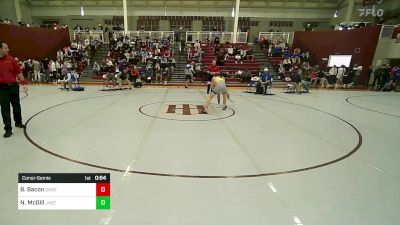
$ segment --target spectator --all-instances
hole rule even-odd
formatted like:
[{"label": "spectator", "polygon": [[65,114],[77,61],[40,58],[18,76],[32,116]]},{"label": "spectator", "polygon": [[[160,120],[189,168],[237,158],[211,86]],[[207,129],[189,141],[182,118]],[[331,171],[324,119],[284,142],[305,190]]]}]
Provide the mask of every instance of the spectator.
[{"label": "spectator", "polygon": [[357,88],[358,86],[359,78],[361,74],[363,67],[361,65],[355,64],[353,68],[354,72],[354,79],[351,85],[353,87]]},{"label": "spectator", "polygon": [[392,79],[393,83],[396,87],[399,86],[399,78],[400,70],[399,66],[396,65],[392,70]]},{"label": "spectator", "polygon": [[367,81],[366,83],[368,89],[369,85],[372,72],[373,74],[372,66],[369,66],[366,71],[365,73],[366,75],[366,81]]},{"label": "spectator", "polygon": [[338,89],[343,86],[343,79],[346,72],[346,69],[344,65],[343,65],[339,68],[338,69],[336,77],[336,80],[335,89]]},{"label": "spectator", "polygon": [[164,79],[164,84],[168,84],[166,83],[170,82],[170,76],[171,76],[170,72],[168,68],[166,68],[163,70],[162,77],[163,81]]},{"label": "spectator", "polygon": [[374,72],[374,76],[373,83],[372,82],[373,87],[377,88],[379,86],[381,79],[383,71],[382,65],[381,65],[377,67]]},{"label": "spectator", "polygon": [[130,72],[128,67],[125,67],[124,70],[118,73],[117,74],[116,76],[117,78],[119,89],[122,90],[124,84],[127,84],[129,89],[132,89],[131,84],[131,83],[128,78],[130,77]]},{"label": "spectator", "polygon": [[98,63],[96,62],[94,62],[92,70],[94,75],[99,76],[97,75],[101,75],[100,74],[101,69]]},{"label": "spectator", "polygon": [[304,66],[303,65],[302,69],[299,69],[298,72],[301,78],[301,82],[306,92],[306,93],[310,93],[309,92],[311,85],[311,79],[309,75],[309,68],[308,64]]},{"label": "spectator", "polygon": [[207,68],[208,73],[208,77],[207,81],[208,79],[207,85],[208,83],[207,90],[207,94],[209,94],[211,86],[211,81],[213,76],[219,74],[220,70],[219,66],[216,65],[216,61],[214,60],[213,60],[211,65]]},{"label": "spectator", "polygon": [[336,66],[335,64],[329,71],[328,84],[330,85],[336,83],[336,78],[338,71],[337,67]]},{"label": "spectator", "polygon": [[257,91],[257,86],[262,86],[263,88],[263,94],[267,94],[267,90],[272,86],[272,76],[269,72],[268,68],[265,68],[261,75],[259,82],[257,84],[256,89]]},{"label": "spectator", "polygon": [[42,66],[44,73],[45,77],[44,78],[44,82],[47,83],[49,82],[49,62],[48,58],[45,58],[42,62]]},{"label": "spectator", "polygon": [[41,82],[41,75],[40,70],[41,72],[41,66],[40,62],[35,59],[34,58],[32,62],[34,74],[34,81],[39,82],[37,83]]},{"label": "spectator", "polygon": [[192,82],[194,74],[195,74],[194,67],[194,62],[190,62],[192,63],[188,63],[185,68],[184,72],[185,72],[186,79],[185,88],[188,88],[189,83]]},{"label": "spectator", "polygon": [[[62,75],[63,79],[59,81],[63,84],[63,89],[64,89],[68,90],[68,91],[72,90],[72,86],[73,76],[72,78],[73,74],[69,71],[66,70],[68,69],[62,69]],[[68,85],[68,89],[67,89],[67,85]]]}]

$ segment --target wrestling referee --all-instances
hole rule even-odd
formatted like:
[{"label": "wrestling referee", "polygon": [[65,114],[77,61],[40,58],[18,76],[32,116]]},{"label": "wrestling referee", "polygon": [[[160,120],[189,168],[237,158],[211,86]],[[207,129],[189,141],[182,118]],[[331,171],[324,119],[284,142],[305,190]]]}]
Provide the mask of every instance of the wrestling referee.
[{"label": "wrestling referee", "polygon": [[12,134],[11,118],[10,107],[10,103],[13,109],[13,117],[15,122],[15,126],[21,128],[25,128],[25,126],[22,122],[21,108],[20,104],[19,89],[19,85],[17,81],[17,76],[19,81],[23,84],[23,90],[27,93],[27,80],[24,79],[21,69],[13,57],[8,54],[9,50],[8,46],[5,42],[0,40],[1,47],[0,50],[0,100],[1,112],[4,125],[5,132],[3,136],[5,138],[9,138]]}]

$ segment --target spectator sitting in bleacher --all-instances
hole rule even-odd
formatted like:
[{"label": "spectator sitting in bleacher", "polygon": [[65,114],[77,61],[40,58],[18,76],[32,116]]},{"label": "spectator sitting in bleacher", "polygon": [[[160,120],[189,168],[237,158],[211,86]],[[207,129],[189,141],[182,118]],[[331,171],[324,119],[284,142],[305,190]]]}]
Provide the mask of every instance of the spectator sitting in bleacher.
[{"label": "spectator sitting in bleacher", "polygon": [[283,65],[284,64],[280,64],[278,71],[278,79],[285,77],[286,70],[285,69]]},{"label": "spectator sitting in bleacher", "polygon": [[154,77],[154,71],[152,67],[148,67],[147,69],[146,67],[146,81],[148,82],[152,82],[152,81]]},{"label": "spectator sitting in bleacher", "polygon": [[174,58],[169,58],[169,62],[167,63],[169,63],[169,67],[171,74],[173,74],[175,69],[175,66],[176,62]]},{"label": "spectator sitting in bleacher", "polygon": [[194,66],[194,62],[190,62],[192,63],[188,63],[185,67],[185,70],[184,70],[186,78],[185,88],[188,88],[189,83],[192,82],[193,78],[193,77],[195,74]]},{"label": "spectator sitting in bleacher", "polygon": [[227,50],[227,55],[233,57],[234,55],[234,50],[233,46],[230,46]]},{"label": "spectator sitting in bleacher", "polygon": [[273,45],[270,45],[268,49],[268,56],[271,57],[275,54],[274,53]]},{"label": "spectator sitting in bleacher", "polygon": [[243,63],[242,58],[240,54],[236,54],[238,55],[235,55],[235,63],[236,65],[239,61],[242,65]]},{"label": "spectator sitting in bleacher", "polygon": [[162,75],[162,79],[164,80],[164,84],[166,84],[170,82],[170,80],[171,74],[169,69],[167,68],[163,70]]},{"label": "spectator sitting in bleacher", "polygon": [[218,52],[217,51],[216,58],[216,65],[221,66],[225,65],[224,64],[224,55],[222,50]]},{"label": "spectator sitting in bleacher", "polygon": [[156,82],[161,83],[162,83],[162,74],[161,69],[160,67],[156,67],[155,70]]},{"label": "spectator sitting in bleacher", "polygon": [[92,69],[93,73],[93,74],[97,76],[97,75],[101,75],[100,74],[101,69],[98,63],[96,62],[95,61]]}]

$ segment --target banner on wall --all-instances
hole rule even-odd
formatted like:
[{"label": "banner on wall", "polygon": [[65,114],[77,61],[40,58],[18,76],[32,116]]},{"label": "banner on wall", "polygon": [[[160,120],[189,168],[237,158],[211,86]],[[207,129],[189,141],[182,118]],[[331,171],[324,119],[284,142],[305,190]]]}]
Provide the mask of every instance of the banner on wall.
[{"label": "banner on wall", "polygon": [[360,18],[361,17],[367,17],[371,16],[376,17],[383,17],[384,11],[380,6],[383,2],[383,0],[363,0],[363,8],[358,9]]}]

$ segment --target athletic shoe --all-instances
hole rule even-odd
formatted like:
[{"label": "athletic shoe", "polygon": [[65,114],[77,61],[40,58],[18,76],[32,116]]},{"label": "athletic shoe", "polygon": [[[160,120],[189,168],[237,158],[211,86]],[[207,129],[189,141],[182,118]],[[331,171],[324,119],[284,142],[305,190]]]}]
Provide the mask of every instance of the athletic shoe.
[{"label": "athletic shoe", "polygon": [[15,127],[24,128],[25,128],[27,127],[23,124],[21,123],[19,124],[15,124]]},{"label": "athletic shoe", "polygon": [[11,136],[12,134],[12,132],[10,131],[6,131],[4,135],[2,136],[5,138],[7,138]]},{"label": "athletic shoe", "polygon": [[223,110],[226,110],[227,108],[227,106],[225,104],[223,107]]}]

